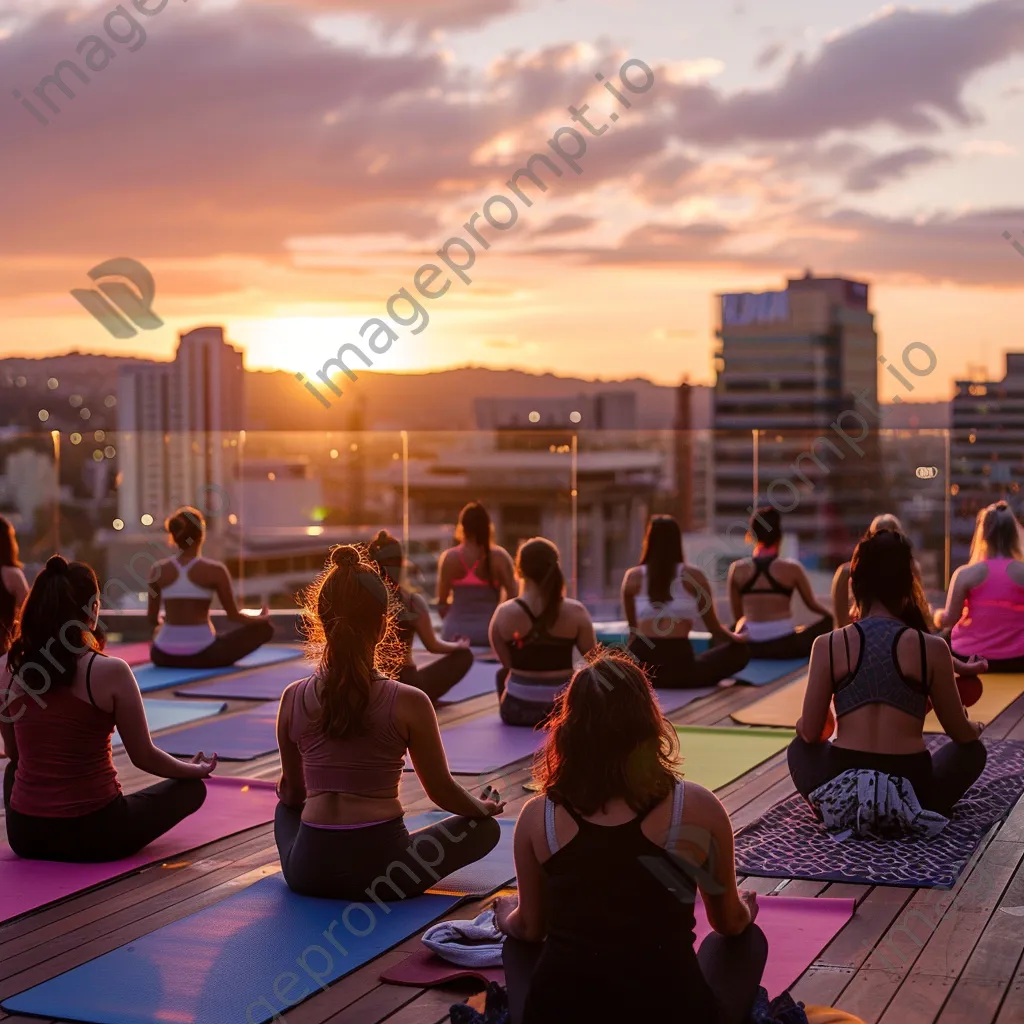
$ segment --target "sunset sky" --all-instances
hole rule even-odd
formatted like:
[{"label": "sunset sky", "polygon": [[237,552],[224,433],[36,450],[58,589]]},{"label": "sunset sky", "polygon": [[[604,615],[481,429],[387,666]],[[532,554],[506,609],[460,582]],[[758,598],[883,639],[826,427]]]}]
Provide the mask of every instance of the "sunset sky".
[{"label": "sunset sky", "polygon": [[[710,382],[714,293],[777,288],[806,268],[868,279],[884,353],[896,355],[913,340],[931,344],[941,363],[914,398],[948,398],[950,381],[976,364],[1001,377],[1005,349],[1022,349],[1024,259],[1002,235],[1008,229],[1024,246],[1024,0],[885,6],[866,0],[724,0],[720,3],[653,0],[215,0],[137,0],[145,44],[123,17],[103,27],[114,1],[0,0],[0,71],[8,96],[0,106],[0,356],[89,351],[171,357],[177,330],[222,322],[253,368],[276,367],[313,373],[403,286],[493,193],[570,119],[567,108],[589,102],[595,126],[621,114],[602,136],[589,138],[578,177],[567,170],[505,233],[481,224],[493,248],[478,252],[471,280],[429,303],[430,325],[416,336],[408,331],[375,364],[383,371],[475,364],[595,376]],[[117,342],[70,296],[95,264],[122,255],[143,261],[154,274],[161,329]],[[99,35],[116,57],[97,57],[87,86],[67,75],[78,96],[61,101],[45,126],[19,103],[63,60],[89,35]],[[626,111],[594,77],[599,72],[622,91],[618,68],[631,57],[653,68],[655,84]]]}]

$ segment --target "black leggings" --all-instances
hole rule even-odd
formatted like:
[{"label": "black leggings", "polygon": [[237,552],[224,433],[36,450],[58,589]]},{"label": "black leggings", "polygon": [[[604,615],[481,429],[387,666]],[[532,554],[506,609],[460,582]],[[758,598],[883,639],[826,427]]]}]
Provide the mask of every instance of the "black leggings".
[{"label": "black leggings", "polygon": [[275,816],[275,836],[285,879],[290,888],[301,895],[332,899],[393,901],[420,895],[444,877],[486,856],[499,843],[501,828],[495,819],[451,816],[410,835],[402,817],[372,825],[350,829],[318,828],[301,822],[301,809],[279,803]]},{"label": "black leggings", "polygon": [[421,667],[414,665],[404,665],[398,677],[401,682],[421,690],[435,703],[468,673],[474,662],[474,655],[467,647],[445,655]]},{"label": "black leggings", "polygon": [[[986,658],[989,667],[988,672],[993,674],[1004,673],[1024,673],[1024,656],[1005,659],[998,659]],[[950,633],[947,629],[939,634],[951,649],[951,653],[954,658],[964,662],[969,661],[972,655],[962,653],[952,650]]]},{"label": "black leggings", "polygon": [[[697,952],[698,961],[705,980],[718,1006],[717,1024],[744,1024],[748,1019],[760,986],[768,954],[767,938],[755,923],[738,936],[727,937],[713,932],[704,939]],[[542,944],[529,943],[506,937],[503,948],[503,962],[509,999],[511,1024],[529,1024],[524,1014],[532,975],[543,948]],[[666,984],[673,984],[673,979],[666,979]]]},{"label": "black leggings", "polygon": [[980,740],[962,744],[947,741],[934,754],[927,751],[914,754],[896,755],[875,754],[838,747],[830,742],[810,744],[797,736],[788,748],[788,761],[791,775],[798,791],[806,798],[821,785],[850,769],[869,769],[908,779],[922,807],[948,816],[954,806],[982,774],[987,760],[987,749]]},{"label": "black leggings", "polygon": [[168,653],[151,644],[151,661],[156,666],[195,669],[228,667],[232,665],[271,640],[274,634],[273,624],[267,619],[254,619],[243,623],[234,624],[218,634],[213,642],[201,651],[190,655]]},{"label": "black leggings", "polygon": [[120,860],[137,853],[201,807],[208,791],[202,779],[166,780],[140,792],[118,797],[101,809],[84,816],[67,818],[48,818],[23,814],[11,809],[10,798],[14,783],[15,764],[8,764],[3,781],[8,841],[13,851],[22,858],[77,863],[94,863]]},{"label": "black leggings", "polygon": [[798,627],[793,633],[773,640],[749,643],[750,658],[774,660],[806,659],[810,657],[811,649],[816,638],[832,631],[834,620],[830,614],[808,625]]},{"label": "black leggings", "polygon": [[689,638],[648,638],[635,635],[627,648],[647,670],[653,684],[657,689],[702,688],[714,686],[722,680],[733,676],[747,665],[751,657],[749,644],[731,642],[712,647],[696,656]]}]

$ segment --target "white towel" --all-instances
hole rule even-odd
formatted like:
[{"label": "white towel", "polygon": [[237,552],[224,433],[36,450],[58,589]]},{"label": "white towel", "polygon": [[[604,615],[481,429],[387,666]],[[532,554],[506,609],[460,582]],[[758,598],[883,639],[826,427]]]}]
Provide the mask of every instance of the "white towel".
[{"label": "white towel", "polygon": [[445,960],[459,966],[480,968],[489,967],[500,967],[502,963],[502,948],[505,936],[496,928],[495,912],[491,909],[483,912],[472,920],[455,920],[441,923],[431,927],[423,934],[422,941],[427,948]]}]

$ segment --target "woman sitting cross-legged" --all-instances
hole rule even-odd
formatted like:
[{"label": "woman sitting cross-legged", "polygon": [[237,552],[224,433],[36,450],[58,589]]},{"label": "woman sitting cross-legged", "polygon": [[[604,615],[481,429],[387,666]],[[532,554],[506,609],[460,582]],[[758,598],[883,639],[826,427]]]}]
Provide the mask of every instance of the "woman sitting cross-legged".
[{"label": "woman sitting cross-legged", "polygon": [[[391,589],[398,605],[397,635],[402,648],[402,664],[398,678],[402,682],[422,690],[435,703],[468,673],[474,661],[468,637],[456,642],[447,642],[438,638],[435,633],[427,604],[421,595],[408,593],[401,585],[404,558],[400,542],[385,531],[380,531],[368,547],[369,557]],[[419,637],[427,652],[443,656],[421,668],[416,665],[413,656],[412,645],[414,636]]]},{"label": "woman sitting cross-legged", "polygon": [[[732,611],[738,622],[737,629],[749,638],[751,658],[778,659],[796,659],[808,657],[815,639],[832,629],[832,614],[817,601],[806,572],[798,561],[778,557],[783,534],[780,513],[772,506],[756,509],[750,521],[749,533],[755,544],[752,556],[733,563],[729,572],[729,592]],[[809,610],[821,617],[810,625],[797,627],[793,619],[792,600],[797,592]]]},{"label": "woman sitting cross-legged", "polygon": [[[0,694],[0,730],[9,759],[4,778],[7,839],[13,851],[23,858],[82,863],[120,860],[138,852],[202,806],[207,795],[204,780],[216,767],[216,756],[198,755],[191,763],[178,760],[153,745],[139,688],[131,669],[123,660],[99,654],[96,636],[101,593],[92,567],[53,555],[31,587],[10,652]],[[167,780],[128,796],[122,794],[111,752],[111,736],[116,726],[133,766]]]},{"label": "woman sitting cross-legged", "polygon": [[[957,689],[951,653],[941,637],[929,635],[921,609],[923,602],[909,541],[899,533],[882,531],[866,536],[855,549],[851,569],[851,584],[857,608],[856,622],[817,640],[813,647],[803,713],[789,751],[789,766],[795,785],[805,797],[848,770],[865,769],[908,781],[921,807],[946,816],[985,769],[986,749],[979,739],[983,726],[969,721]],[[926,747],[923,729],[930,702],[951,742],[933,755]],[[828,741],[834,726],[830,705],[833,700],[838,726],[835,740]]]},{"label": "woman sitting cross-legged", "polygon": [[[538,765],[538,781],[544,794],[525,803],[516,826],[514,841],[518,896],[498,899],[496,923],[505,934],[504,961],[513,1024],[563,1024],[568,1021],[683,1021],[740,1024],[748,1019],[767,960],[767,941],[756,924],[757,896],[737,889],[732,828],[727,812],[712,792],[680,778],[677,734],[663,717],[645,673],[627,654],[606,652],[578,671],[558,701]],[[698,889],[713,932],[695,949],[695,905]]]},{"label": "woman sitting cross-legged", "polygon": [[979,512],[968,565],[958,568],[952,577],[945,609],[936,616],[937,626],[948,628],[949,642],[957,658],[979,657],[986,659],[990,672],[1024,673],[1024,546],[1020,524],[1007,502],[998,502]]},{"label": "woman sitting cross-legged", "polygon": [[496,674],[501,718],[507,725],[535,727],[551,713],[556,697],[572,676],[574,650],[586,656],[596,645],[595,630],[588,611],[581,602],[564,597],[565,579],[560,565],[558,548],[545,538],[535,538],[523,543],[517,552],[516,573],[520,581],[520,596],[499,606],[490,623],[490,642],[503,667]]},{"label": "woman sitting cross-legged", "polygon": [[[649,520],[639,565],[627,571],[622,583],[622,600],[631,634],[629,649],[645,667],[657,688],[696,688],[713,686],[744,668],[750,660],[750,650],[745,637],[728,631],[719,624],[708,580],[701,571],[685,562],[680,526],[674,517],[659,514]],[[694,624],[702,621],[710,631],[713,647],[696,656],[689,637]]]},{"label": "woman sitting cross-legged", "polygon": [[[391,592],[374,565],[354,546],[334,547],[327,566],[307,592],[305,612],[315,668],[313,675],[289,685],[281,698],[277,729],[282,766],[275,834],[285,881],[296,893],[323,898],[397,900],[421,894],[446,875],[485,856],[500,840],[500,826],[492,819],[505,805],[497,800],[478,800],[460,786],[449,772],[433,706],[425,692],[389,678],[379,670],[389,660],[393,613]],[[398,793],[407,751],[429,799],[454,815],[409,835]]]}]

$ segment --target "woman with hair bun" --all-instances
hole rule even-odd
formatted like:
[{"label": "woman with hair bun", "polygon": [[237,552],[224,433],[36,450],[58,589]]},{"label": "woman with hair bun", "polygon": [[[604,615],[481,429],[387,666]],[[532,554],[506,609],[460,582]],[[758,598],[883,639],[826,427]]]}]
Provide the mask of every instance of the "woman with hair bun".
[{"label": "woman with hair bun", "polygon": [[973,657],[986,659],[990,672],[1024,672],[1024,549],[1020,523],[1007,503],[1002,501],[986,507],[978,515],[969,564],[957,569],[951,580],[945,609],[936,614],[936,624],[949,630],[949,641],[955,657],[964,660]]},{"label": "woman with hair bun", "polygon": [[[229,572],[224,564],[201,556],[206,530],[205,520],[199,510],[187,506],[180,509],[165,522],[165,529],[179,551],[179,555],[156,562],[151,569],[148,619],[155,632],[151,647],[151,661],[158,666],[185,668],[218,668],[232,665],[272,639],[274,630],[268,613],[249,617],[237,608]],[[221,633],[215,632],[209,613],[214,595],[219,598],[231,627]],[[165,615],[160,619],[161,604]]]},{"label": "woman with hair bun", "polygon": [[[0,733],[10,760],[4,776],[7,839],[14,853],[23,858],[82,863],[120,860],[139,851],[201,807],[207,795],[204,780],[215,768],[218,758],[200,753],[190,762],[180,761],[153,745],[139,688],[130,667],[122,660],[101,654],[96,636],[100,610],[99,584],[91,566],[53,555],[34,582],[24,606],[0,688]],[[116,726],[131,762],[138,770],[167,780],[128,796],[123,796],[111,754],[111,736]]]},{"label": "woman with hair bun", "polygon": [[503,666],[497,678],[501,717],[506,724],[533,727],[545,720],[552,710],[556,697],[572,677],[574,650],[586,657],[596,646],[595,630],[588,611],[581,602],[564,597],[565,579],[560,565],[558,548],[546,538],[534,538],[520,545],[516,559],[516,573],[520,582],[519,597],[502,604],[495,612],[490,625],[490,642]]},{"label": "woman with hair bun", "polygon": [[493,614],[504,594],[507,599],[516,592],[514,564],[506,549],[494,544],[494,529],[486,509],[479,502],[472,502],[461,509],[456,534],[457,546],[446,550],[439,560],[437,582],[437,606],[443,621],[442,636],[445,641],[453,642],[464,636],[473,646],[486,647],[488,643],[488,629]]},{"label": "woman with hair bun", "polygon": [[[408,593],[401,585],[404,556],[400,542],[382,529],[370,543],[368,550],[369,557],[391,589],[399,609],[396,630],[402,649],[402,664],[398,678],[402,682],[422,690],[435,703],[468,673],[474,661],[467,637],[452,643],[441,640],[436,636],[426,602],[421,595]],[[413,658],[412,645],[414,636],[418,636],[427,652],[442,656],[423,667],[417,667]]]},{"label": "woman with hair bun", "polygon": [[22,568],[15,531],[12,522],[0,515],[0,657],[6,652],[14,636],[16,620],[29,591],[29,587]]},{"label": "woman with hair bun", "polygon": [[[425,692],[388,677],[384,670],[394,663],[394,596],[373,562],[356,546],[334,547],[324,570],[306,591],[304,613],[314,674],[290,685],[281,697],[277,729],[282,768],[274,831],[285,880],[292,890],[307,896],[356,900],[397,900],[419,895],[437,883],[438,879],[487,855],[500,840],[500,825],[491,819],[505,807],[496,796],[478,800],[451,778],[433,706]],[[428,798],[453,816],[410,834],[405,823],[399,791],[407,752]]]}]

